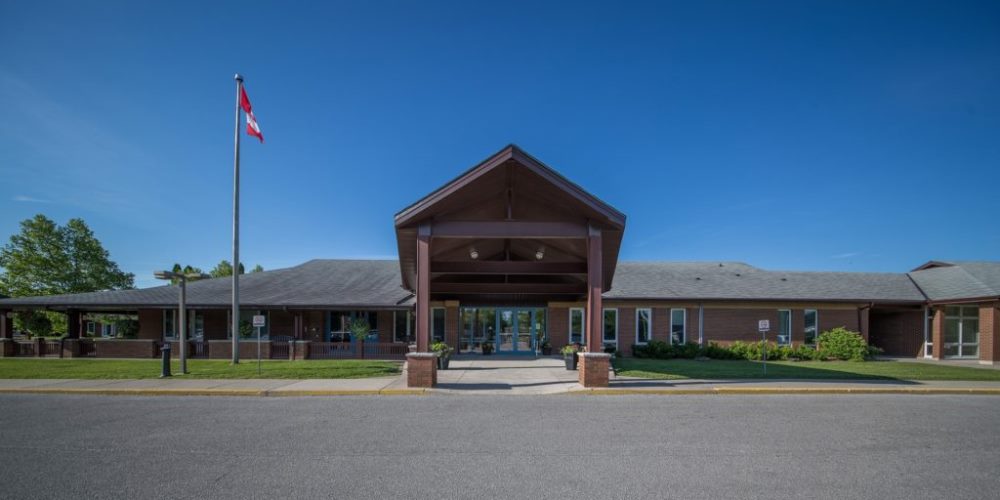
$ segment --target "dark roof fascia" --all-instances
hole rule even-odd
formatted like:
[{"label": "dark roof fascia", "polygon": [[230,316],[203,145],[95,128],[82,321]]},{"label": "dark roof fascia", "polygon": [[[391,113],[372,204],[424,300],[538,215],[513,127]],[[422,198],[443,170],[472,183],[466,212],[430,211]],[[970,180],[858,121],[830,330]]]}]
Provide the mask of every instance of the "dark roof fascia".
[{"label": "dark roof fascia", "polygon": [[985,297],[965,298],[943,299],[931,300],[927,301],[928,305],[938,305],[959,304],[978,303],[985,302],[1000,301],[1000,296],[983,296]]},{"label": "dark roof fascia", "polygon": [[511,159],[529,168],[557,185],[562,187],[596,211],[603,214],[609,221],[623,229],[627,220],[624,214],[524,151],[514,144],[510,144],[480,163],[472,167],[450,181],[436,189],[429,194],[397,212],[394,217],[395,227],[400,228],[414,222],[414,215],[465,186],[483,174]]},{"label": "dark roof fascia", "polygon": [[911,271],[909,272],[913,272],[920,271],[934,268],[943,267],[953,267],[956,265],[953,263],[942,261],[931,260],[919,266]]},{"label": "dark roof fascia", "polygon": [[800,298],[724,298],[714,297],[710,298],[688,297],[611,297],[603,296],[601,300],[610,302],[625,301],[649,301],[682,302],[724,303],[743,302],[759,303],[776,302],[803,303],[812,303],[821,302],[866,305],[875,304],[891,305],[895,304],[904,305],[921,305],[928,302],[921,300],[850,299]]}]

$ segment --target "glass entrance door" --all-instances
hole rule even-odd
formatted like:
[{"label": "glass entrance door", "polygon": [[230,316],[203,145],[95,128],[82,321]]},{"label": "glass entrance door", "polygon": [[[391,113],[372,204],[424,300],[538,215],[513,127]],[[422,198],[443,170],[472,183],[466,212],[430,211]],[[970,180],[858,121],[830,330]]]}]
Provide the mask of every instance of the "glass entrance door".
[{"label": "glass entrance door", "polygon": [[459,345],[460,352],[473,353],[482,353],[482,346],[486,344],[492,346],[495,352],[509,354],[534,354],[541,338],[545,335],[545,308],[461,308],[462,330]]}]

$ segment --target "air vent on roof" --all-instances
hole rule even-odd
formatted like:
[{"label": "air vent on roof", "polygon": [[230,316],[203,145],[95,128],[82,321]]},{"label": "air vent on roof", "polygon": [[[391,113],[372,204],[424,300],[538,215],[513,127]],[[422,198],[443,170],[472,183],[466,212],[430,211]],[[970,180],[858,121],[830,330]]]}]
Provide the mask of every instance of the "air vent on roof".
[{"label": "air vent on roof", "polygon": [[695,280],[701,280],[701,277],[696,277]]},{"label": "air vent on roof", "polygon": [[719,263],[718,266],[720,267],[724,267],[723,263]]},{"label": "air vent on roof", "polygon": [[737,277],[741,277],[741,274],[739,273],[735,273],[736,278]]},{"label": "air vent on roof", "polygon": [[787,281],[787,278],[782,277],[781,280],[782,281]]}]

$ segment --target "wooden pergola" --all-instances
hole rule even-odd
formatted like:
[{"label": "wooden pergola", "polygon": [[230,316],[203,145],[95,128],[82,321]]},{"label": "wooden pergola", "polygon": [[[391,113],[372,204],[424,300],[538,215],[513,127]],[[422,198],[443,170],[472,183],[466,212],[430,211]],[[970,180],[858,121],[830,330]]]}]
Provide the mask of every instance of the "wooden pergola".
[{"label": "wooden pergola", "polygon": [[430,336],[430,301],[435,300],[458,300],[466,303],[513,304],[558,300],[572,301],[587,300],[586,336],[588,347],[601,346],[602,305],[600,295],[611,287],[626,220],[625,215],[581,188],[514,145],[510,145],[440,188],[396,214],[395,223],[403,286],[416,294],[417,352],[428,352]]}]

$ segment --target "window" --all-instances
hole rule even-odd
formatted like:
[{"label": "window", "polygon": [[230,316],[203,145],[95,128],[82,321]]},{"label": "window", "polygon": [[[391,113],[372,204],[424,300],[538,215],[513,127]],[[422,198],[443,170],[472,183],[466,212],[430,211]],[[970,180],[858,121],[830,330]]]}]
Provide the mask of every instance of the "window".
[{"label": "window", "polygon": [[814,309],[806,309],[804,312],[804,341],[806,345],[815,345],[816,343],[818,326],[818,311]]},{"label": "window", "polygon": [[163,310],[163,336],[166,338],[173,338],[175,335],[175,322],[176,311],[172,310]]},{"label": "window", "polygon": [[686,309],[671,309],[671,344],[684,344],[686,341]]},{"label": "window", "polygon": [[96,329],[95,331],[96,326],[94,321],[88,321],[86,324],[86,333],[91,336],[95,334]]},{"label": "window", "polygon": [[584,308],[571,308],[569,311],[569,343],[571,344],[575,343],[584,344],[584,331],[585,325],[584,312]]},{"label": "window", "polygon": [[411,343],[415,341],[415,337],[413,334],[413,329],[415,322],[414,311],[394,311],[394,327],[393,338],[394,342],[400,342]]},{"label": "window", "polygon": [[978,306],[947,306],[945,310],[945,324],[942,347],[944,357],[978,357],[979,323]]},{"label": "window", "polygon": [[778,330],[777,343],[780,345],[786,345],[790,344],[791,320],[791,311],[783,309],[778,311]]},{"label": "window", "polygon": [[617,309],[604,309],[603,314],[603,344],[617,347],[618,333],[618,313]]},{"label": "window", "polygon": [[651,337],[651,309],[645,308],[636,309],[636,344],[647,344]]},{"label": "window", "polygon": [[101,324],[101,333],[102,337],[114,337],[114,331],[113,324]]},{"label": "window", "polygon": [[431,317],[432,321],[431,326],[432,342],[445,342],[445,334],[446,312],[445,308],[436,307],[431,309]]},{"label": "window", "polygon": [[[268,311],[260,310],[240,310],[239,331],[240,338],[251,340],[256,340],[257,336],[257,331],[252,324],[253,316],[258,315],[265,315],[265,326],[260,329],[260,336],[262,340],[269,338],[270,320],[270,316]],[[227,338],[231,338],[232,334],[231,329],[227,329]]]}]

